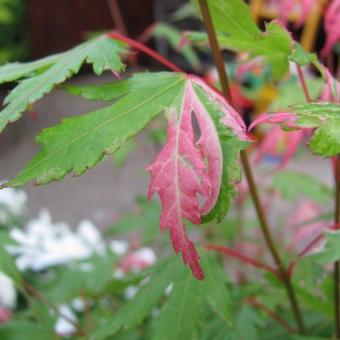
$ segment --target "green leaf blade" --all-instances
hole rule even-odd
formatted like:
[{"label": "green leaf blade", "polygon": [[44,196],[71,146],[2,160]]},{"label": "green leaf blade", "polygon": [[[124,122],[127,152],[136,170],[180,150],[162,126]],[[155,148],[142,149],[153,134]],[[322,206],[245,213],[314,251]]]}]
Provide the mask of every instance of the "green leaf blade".
[{"label": "green leaf blade", "polygon": [[[33,180],[38,184],[46,184],[63,178],[67,173],[72,172],[76,175],[80,175],[98,163],[106,153],[113,153],[130,138],[137,133],[153,118],[165,108],[170,107],[183,90],[184,82],[182,75],[164,73],[153,77],[148,74],[134,77],[129,94],[122,98],[113,105],[82,116],[66,119],[59,125],[44,130],[36,139],[38,143],[43,144],[42,149],[24,169],[11,181],[6,185],[13,186],[20,186]],[[152,82],[146,82],[152,78]]]},{"label": "green leaf blade", "polygon": [[[4,100],[4,104],[7,105],[0,113],[0,132],[5,128],[8,123],[13,122],[19,119],[23,111],[31,104],[42,98],[45,94],[49,93],[55,86],[62,83],[74,74],[79,72],[80,68],[85,61],[92,63],[95,71],[98,75],[106,69],[111,69],[117,72],[122,71],[124,67],[119,58],[119,53],[121,49],[120,44],[106,36],[102,36],[98,38],[84,43],[76,47],[71,50],[60,55],[56,58],[55,63],[44,72],[33,77],[22,81]],[[110,52],[110,57],[107,56],[108,52]]]},{"label": "green leaf blade", "polygon": [[166,303],[162,308],[159,316],[156,321],[155,334],[153,338],[155,340],[189,339],[198,339],[202,320],[202,282],[196,281],[188,271],[181,278],[175,281],[170,297]]}]

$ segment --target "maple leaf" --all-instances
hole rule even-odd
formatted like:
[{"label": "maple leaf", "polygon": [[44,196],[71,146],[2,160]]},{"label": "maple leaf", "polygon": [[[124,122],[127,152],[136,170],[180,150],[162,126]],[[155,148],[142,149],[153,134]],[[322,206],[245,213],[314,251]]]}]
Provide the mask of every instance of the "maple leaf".
[{"label": "maple leaf", "polygon": [[[201,223],[201,216],[209,213],[217,203],[221,187],[223,168],[223,155],[221,145],[214,121],[210,115],[195,89],[194,85],[202,88],[206,93],[211,101],[215,102],[225,114],[221,118],[219,123],[229,127],[243,140],[247,140],[244,123],[235,111],[218,95],[202,81],[197,77],[189,76],[185,86],[182,99],[179,103],[169,110],[168,129],[168,134],[166,143],[154,162],[147,168],[151,173],[151,181],[148,194],[149,199],[157,192],[162,203],[162,211],[160,219],[161,230],[169,229],[172,242],[176,253],[181,252],[185,264],[189,264],[194,276],[199,279],[203,279],[204,275],[199,263],[199,256],[192,241],[187,236],[183,220],[185,219],[197,225]],[[195,132],[193,126],[193,113],[196,119],[200,131],[200,137],[195,143]],[[199,195],[204,199],[204,203],[200,206]]]},{"label": "maple leaf", "polygon": [[106,70],[110,70],[116,74],[124,70],[124,65],[120,59],[120,54],[123,50],[123,44],[116,41],[104,35],[85,42],[68,51],[47,57],[33,62],[25,63],[12,63],[0,67],[0,83],[23,79],[9,94],[4,100],[4,107],[0,114],[0,132],[10,123],[19,119],[22,113],[32,104],[39,100],[46,94],[52,91],[55,86],[60,84],[78,72],[84,63],[91,63],[95,74],[99,75]]},{"label": "maple leaf", "polygon": [[[259,57],[264,58],[267,64],[270,65],[271,73],[274,79],[279,79],[287,72],[289,64],[288,58],[292,51],[293,45],[292,38],[290,34],[278,19],[267,24],[264,32],[259,28],[253,19],[249,6],[242,0],[231,0],[227,1],[219,0],[207,0],[214,25],[221,48],[225,48],[237,52],[249,52],[251,58],[255,58]],[[186,36],[189,40],[200,45],[205,45],[208,41],[207,34],[199,32],[189,32]],[[197,7],[198,7],[198,0],[192,0]]]},{"label": "maple leaf", "polygon": [[326,33],[326,42],[320,54],[324,57],[328,55],[333,47],[340,39],[339,18],[340,20],[340,0],[333,0],[329,5],[325,13],[324,22],[324,29]]},{"label": "maple leaf", "polygon": [[320,65],[320,69],[322,72],[323,78],[325,79],[326,83],[323,89],[322,93],[320,97],[321,100],[327,102],[339,102],[340,100],[340,85],[338,81],[333,77],[331,73],[326,67],[321,64]]},{"label": "maple leaf", "polygon": [[259,147],[254,154],[254,161],[257,163],[261,161],[266,155],[282,157],[278,165],[279,168],[283,168],[295,154],[301,142],[303,141],[305,132],[304,130],[287,131],[283,131],[279,126],[275,126],[266,134]]},{"label": "maple leaf", "polygon": [[264,113],[257,117],[252,123],[249,128],[250,130],[260,123],[271,123],[280,124],[283,128],[294,129],[307,129],[312,128],[313,130],[311,139],[309,143],[309,147],[313,153],[321,156],[330,157],[339,154],[340,150],[339,125],[340,127],[340,106],[338,103],[318,102],[299,105],[293,105],[286,110],[272,114]]}]

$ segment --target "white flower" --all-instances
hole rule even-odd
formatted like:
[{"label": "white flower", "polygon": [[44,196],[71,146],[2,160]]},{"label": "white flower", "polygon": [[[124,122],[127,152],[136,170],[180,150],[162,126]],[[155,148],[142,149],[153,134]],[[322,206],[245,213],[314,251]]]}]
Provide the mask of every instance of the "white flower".
[{"label": "white flower", "polygon": [[[61,336],[66,336],[75,333],[76,329],[75,325],[69,321],[77,322],[77,319],[75,315],[69,306],[65,304],[61,304],[58,308],[61,315],[64,315],[59,317],[55,325],[55,332]],[[66,318],[62,317],[65,316]]]},{"label": "white flower", "polygon": [[12,309],[16,306],[17,293],[14,286],[13,282],[7,275],[2,272],[0,272],[0,306],[5,308]]},{"label": "white flower", "polygon": [[140,259],[146,262],[150,265],[153,265],[156,261],[156,257],[155,253],[152,249],[148,247],[144,247],[134,252],[134,255]]},{"label": "white flower", "polygon": [[79,312],[85,311],[84,310],[86,309],[86,305],[83,299],[82,299],[78,297],[79,298],[74,298],[71,303],[72,308],[76,311]]},{"label": "white flower", "polygon": [[128,250],[129,246],[127,242],[126,241],[112,240],[110,243],[110,247],[112,252],[117,255],[124,255]]},{"label": "white flower", "polygon": [[21,215],[25,208],[27,200],[27,196],[25,192],[20,190],[16,190],[11,188],[5,188],[0,191],[0,223],[6,223],[9,214],[16,216]]},{"label": "white flower", "polygon": [[16,257],[16,263],[19,269],[23,271],[29,269],[36,271],[40,271],[49,267],[69,263],[73,261],[88,258],[95,253],[102,253],[105,249],[105,245],[101,239],[100,235],[93,224],[89,221],[82,221],[79,225],[78,229],[75,233],[64,223],[52,224],[49,212],[45,210],[41,212],[38,218],[29,222],[25,230],[15,229],[11,231],[10,236],[19,244],[7,246],[7,250]]}]

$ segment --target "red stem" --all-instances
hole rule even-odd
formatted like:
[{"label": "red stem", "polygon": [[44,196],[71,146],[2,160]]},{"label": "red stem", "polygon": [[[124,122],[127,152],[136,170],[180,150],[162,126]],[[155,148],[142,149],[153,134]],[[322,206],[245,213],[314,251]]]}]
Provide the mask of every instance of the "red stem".
[{"label": "red stem", "polygon": [[185,73],[183,70],[173,63],[155,51],[151,49],[143,44],[139,42],[122,35],[118,33],[108,33],[109,37],[115,40],[121,41],[126,43],[132,47],[145,53],[165,66],[171,70],[175,72],[178,72]]},{"label": "red stem", "polygon": [[291,276],[296,265],[298,261],[299,260],[303,257],[320,241],[321,241],[324,235],[323,234],[319,234],[318,236],[314,238],[311,242],[309,242],[306,246],[298,255],[294,260],[292,260],[288,267],[287,271],[289,275],[290,276]]},{"label": "red stem", "polygon": [[307,102],[309,103],[312,102],[311,96],[310,96],[307,85],[305,79],[302,69],[300,65],[296,64],[298,75],[303,91]]},{"label": "red stem", "polygon": [[[298,261],[313,249],[313,248],[317,243],[321,241],[325,234],[321,233],[308,243],[305,247],[289,265],[287,270],[290,276],[292,275],[293,270],[295,267]],[[336,224],[329,227],[329,229],[334,230],[339,228],[340,224]]]},{"label": "red stem", "polygon": [[226,254],[235,258],[242,262],[253,266],[254,267],[262,269],[273,274],[279,278],[279,274],[276,270],[276,269],[270,266],[257,261],[238,252],[234,250],[227,247],[214,245],[209,244],[204,247],[208,250],[212,250],[220,252]]},{"label": "red stem", "polygon": [[282,319],[280,315],[274,311],[273,311],[263,304],[259,302],[254,298],[249,298],[248,300],[247,298],[247,303],[263,311],[274,320],[285,328],[290,334],[294,334],[296,332],[286,321]]}]

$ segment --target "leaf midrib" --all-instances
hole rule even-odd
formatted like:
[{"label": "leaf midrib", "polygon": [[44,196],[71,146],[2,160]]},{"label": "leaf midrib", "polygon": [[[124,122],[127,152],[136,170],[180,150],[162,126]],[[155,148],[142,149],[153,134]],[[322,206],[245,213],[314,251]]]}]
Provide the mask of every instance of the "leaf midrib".
[{"label": "leaf midrib", "polygon": [[146,100],[140,103],[129,110],[125,112],[118,116],[116,116],[90,130],[88,130],[62,147],[57,150],[52,154],[50,154],[46,157],[40,161],[34,164],[34,166],[27,168],[26,174],[32,171],[43,163],[45,162],[56,154],[61,152],[80,139],[92,133],[96,133],[96,131],[106,125],[107,125],[120,118],[139,108],[147,103],[160,96],[165,92],[174,87],[180,82],[184,79],[181,78],[180,79],[174,82],[169,86],[163,89],[158,93],[157,94],[147,98]]}]

